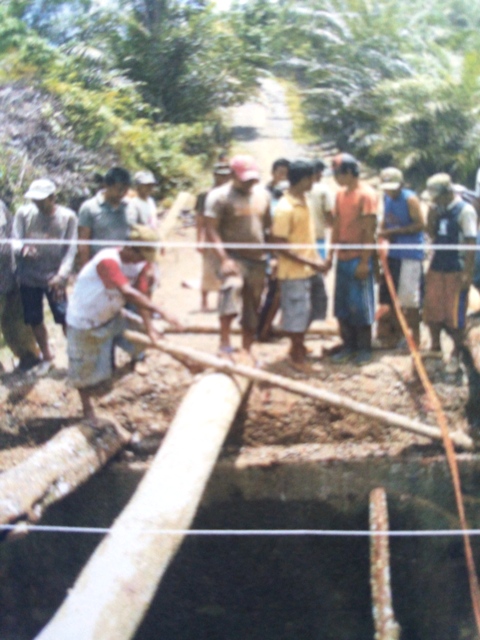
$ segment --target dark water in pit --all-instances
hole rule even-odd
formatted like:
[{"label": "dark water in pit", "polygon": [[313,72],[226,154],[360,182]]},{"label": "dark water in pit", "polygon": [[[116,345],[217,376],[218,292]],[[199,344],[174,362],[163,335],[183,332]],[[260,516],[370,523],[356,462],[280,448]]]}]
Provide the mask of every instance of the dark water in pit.
[{"label": "dark water in pit", "polygon": [[[297,640],[301,639],[342,640],[372,640],[374,635],[369,588],[369,538],[305,537],[188,537],[165,577],[148,614],[134,640]],[[475,636],[461,541],[457,538],[391,539],[392,584],[396,617],[402,627],[402,640],[474,640]],[[0,548],[2,579],[0,587],[1,640],[30,640],[44,625],[60,604],[80,569],[99,541],[99,536],[70,536],[54,534],[35,534]],[[227,503],[218,503],[200,511],[193,528],[274,528],[368,529],[367,507],[356,505],[353,513],[346,515],[323,503],[266,501],[249,503],[240,499]],[[389,499],[390,527],[401,529],[418,528],[413,506]],[[79,524],[78,500],[71,499],[49,513],[48,522]],[[108,499],[101,504],[88,506],[89,526],[107,526]],[[480,547],[474,537],[474,552],[480,558]]]}]

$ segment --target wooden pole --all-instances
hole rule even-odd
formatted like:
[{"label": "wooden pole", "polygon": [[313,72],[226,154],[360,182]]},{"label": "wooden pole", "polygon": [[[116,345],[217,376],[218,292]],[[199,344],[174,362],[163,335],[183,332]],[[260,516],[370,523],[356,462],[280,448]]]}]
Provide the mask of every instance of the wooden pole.
[{"label": "wooden pole", "polygon": [[[168,325],[159,329],[160,333],[168,334],[189,333],[193,334],[218,335],[219,331],[219,326],[195,324],[193,325],[186,325],[182,330]],[[327,321],[323,322],[319,321],[309,327],[306,336],[335,336],[339,335],[338,327]],[[123,308],[121,312],[122,316],[136,325],[140,327],[144,326],[142,317],[129,309]],[[272,326],[271,335],[279,337],[286,334],[280,329]],[[240,335],[242,331],[240,327],[232,327],[230,331],[232,335]],[[156,321],[154,324],[157,325]]]},{"label": "wooden pole", "polygon": [[[375,640],[400,640],[400,627],[395,620],[392,603],[390,572],[389,540],[387,535],[372,535],[370,539],[370,581],[371,585],[373,614],[375,629]],[[376,534],[380,532],[388,534],[389,526],[386,494],[384,488],[376,488],[370,494],[370,509],[369,513],[370,531]]]},{"label": "wooden pole", "polygon": [[[327,390],[248,366],[234,363],[228,360],[204,353],[189,347],[174,345],[165,341],[160,341],[154,344],[144,335],[131,331],[125,331],[124,335],[129,341],[139,343],[146,348],[154,348],[167,353],[175,357],[181,356],[209,367],[233,374],[244,376],[252,380],[265,383],[282,388],[293,393],[319,400],[328,404],[366,416],[389,426],[403,429],[434,440],[442,440],[442,435],[440,429],[400,415],[393,412],[383,410],[364,403],[358,402],[346,397]],[[473,449],[473,442],[465,433],[457,431],[450,434],[452,442],[458,447],[469,450]]]},{"label": "wooden pole", "polygon": [[38,521],[47,507],[72,492],[93,475],[128,442],[130,434],[111,422],[105,421],[100,428],[95,430],[83,425],[71,426],[62,430],[22,463],[0,474],[0,524],[5,524],[24,519]]},{"label": "wooden pole", "polygon": [[162,530],[185,530],[190,526],[224,440],[248,386],[247,379],[236,381],[227,375],[215,373],[205,376],[192,386],[183,400],[161,447],[133,497],[86,565],[64,603],[50,622],[37,637],[37,640],[122,640],[132,638],[150,604],[161,579],[184,537],[181,533],[162,534]]},{"label": "wooden pole", "polygon": [[189,210],[193,208],[195,201],[194,196],[188,192],[180,192],[177,196],[174,202],[161,222],[159,226],[159,234],[161,241],[166,241],[176,225],[178,218],[182,210],[187,209]]}]

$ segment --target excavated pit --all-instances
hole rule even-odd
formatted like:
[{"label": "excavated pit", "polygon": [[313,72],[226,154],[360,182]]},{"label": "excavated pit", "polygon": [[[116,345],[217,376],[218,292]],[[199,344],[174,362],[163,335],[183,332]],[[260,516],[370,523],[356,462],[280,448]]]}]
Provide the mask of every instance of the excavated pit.
[{"label": "excavated pit", "polygon": [[[285,639],[312,638],[360,640],[374,637],[369,582],[369,537],[354,536],[227,536],[187,537],[166,574],[147,615],[134,639],[139,640]],[[251,463],[248,451],[219,460],[192,528],[199,529],[292,529],[360,531],[368,530],[368,496],[371,489],[382,485],[387,491],[391,530],[454,529],[458,527],[449,472],[443,457],[421,454],[391,460],[366,456],[346,461],[329,457],[329,453],[314,448],[310,461],[273,462],[265,450],[265,466]],[[476,638],[460,536],[391,538],[392,591],[395,615],[402,628],[402,638],[448,640]],[[1,640],[31,640],[54,613],[101,538],[98,534],[45,532],[6,542],[0,548],[3,579],[0,586]],[[41,524],[86,527],[108,527],[127,502],[145,471],[145,464],[115,463],[59,505],[52,507]],[[465,502],[471,528],[480,526],[477,492],[480,478],[480,457],[464,454],[459,457]],[[475,556],[480,563],[480,542],[475,536],[472,541]],[[290,459],[295,460],[295,448],[291,448]]]}]

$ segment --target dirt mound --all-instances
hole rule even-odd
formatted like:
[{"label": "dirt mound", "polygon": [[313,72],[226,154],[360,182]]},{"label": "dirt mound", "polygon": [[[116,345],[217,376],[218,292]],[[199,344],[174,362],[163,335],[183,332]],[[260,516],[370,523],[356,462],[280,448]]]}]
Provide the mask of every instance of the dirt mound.
[{"label": "dirt mound", "polygon": [[55,181],[59,188],[59,200],[78,210],[79,204],[92,193],[93,185],[92,180],[94,172],[99,171],[104,172],[108,167],[118,163],[118,159],[112,151],[103,147],[96,151],[87,150],[75,141],[72,129],[64,114],[59,100],[36,88],[19,83],[5,84],[0,87],[0,145],[6,157],[5,166],[5,175],[0,177],[1,196],[9,205],[14,195],[25,190],[31,180],[37,177],[49,177]]}]

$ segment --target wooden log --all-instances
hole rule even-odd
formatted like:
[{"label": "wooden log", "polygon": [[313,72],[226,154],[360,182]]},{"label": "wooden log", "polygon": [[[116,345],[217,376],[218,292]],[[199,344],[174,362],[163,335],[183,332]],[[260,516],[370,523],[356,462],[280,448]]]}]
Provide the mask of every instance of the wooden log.
[{"label": "wooden log", "polygon": [[192,386],[182,402],[163,443],[132,499],[116,521],[108,536],[101,543],[83,570],[66,600],[50,622],[37,637],[37,640],[120,640],[132,638],[155,593],[158,584],[184,537],[181,533],[162,533],[162,530],[185,530],[190,526],[221,447],[248,385],[245,379],[237,381],[223,374],[209,374]]},{"label": "wooden log", "polygon": [[161,222],[159,226],[159,234],[161,241],[166,241],[176,225],[178,217],[182,210],[188,209],[189,210],[193,208],[194,204],[194,196],[187,192],[180,192],[177,196],[174,202]]},{"label": "wooden log", "polygon": [[[370,578],[372,598],[372,604],[375,632],[374,640],[400,640],[400,627],[395,620],[392,602],[390,571],[389,539],[387,535],[372,535],[370,539]],[[370,494],[370,506],[369,513],[370,531],[376,534],[380,532],[388,533],[389,526],[386,494],[384,488],[376,488]]]},{"label": "wooden log", "polygon": [[129,434],[111,422],[105,421],[97,430],[84,425],[76,425],[63,429],[22,463],[0,474],[0,524],[12,523],[22,519],[38,521],[48,506],[72,492],[93,475],[129,441]]},{"label": "wooden log", "polygon": [[[185,325],[183,329],[179,329],[169,326],[161,326],[158,322],[154,321],[157,329],[162,333],[166,334],[189,333],[194,334],[217,335],[219,332],[219,326],[197,324]],[[327,321],[323,322],[319,321],[310,326],[307,332],[306,336],[335,336],[339,335],[338,327],[332,323]],[[124,308],[121,313],[126,318],[133,323],[139,326],[143,326],[143,319],[137,314],[128,309]],[[272,327],[271,332],[272,336],[280,337],[286,334],[280,328]],[[231,335],[241,335],[241,327],[231,327]]]},{"label": "wooden log", "polygon": [[[253,367],[235,363],[191,348],[172,344],[166,341],[160,341],[154,344],[144,335],[131,331],[127,331],[123,334],[131,341],[140,344],[146,348],[154,348],[170,354],[175,357],[182,356],[190,359],[207,367],[212,367],[218,370],[247,377],[252,380],[265,383],[282,388],[296,394],[313,398],[328,404],[366,416],[386,425],[392,427],[400,428],[434,440],[442,440],[442,435],[440,429],[392,412],[383,410],[364,403],[358,402],[347,397],[330,391],[275,374],[269,373]],[[450,434],[454,446],[469,450],[473,449],[472,439],[463,432],[457,431]]]}]

